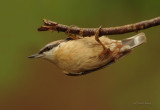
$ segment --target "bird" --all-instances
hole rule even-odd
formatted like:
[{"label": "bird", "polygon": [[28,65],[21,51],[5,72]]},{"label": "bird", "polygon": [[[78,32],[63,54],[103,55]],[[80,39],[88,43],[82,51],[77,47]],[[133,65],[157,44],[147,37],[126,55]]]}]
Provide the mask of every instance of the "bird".
[{"label": "bird", "polygon": [[95,35],[86,37],[80,37],[76,38],[76,36],[74,39],[71,37],[64,39],[51,42],[46,45],[36,54],[30,56],[27,58],[42,58],[47,60],[54,64],[63,71],[66,75],[73,76],[79,76],[87,74],[98,70],[104,68],[117,61],[121,58],[128,55],[134,48],[146,42],[146,37],[144,33],[140,33],[131,37],[121,40],[117,40],[111,39],[105,36],[99,36],[99,32],[100,28],[96,31]]}]

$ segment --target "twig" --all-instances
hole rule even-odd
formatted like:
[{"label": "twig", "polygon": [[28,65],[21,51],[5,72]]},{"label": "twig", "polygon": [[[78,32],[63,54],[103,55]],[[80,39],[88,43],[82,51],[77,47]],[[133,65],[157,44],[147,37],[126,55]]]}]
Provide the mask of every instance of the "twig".
[{"label": "twig", "polygon": [[[159,25],[160,25],[160,17],[156,17],[158,18],[154,18],[149,20],[138,22],[139,23],[130,24],[122,26],[113,27],[105,28],[101,28],[101,30],[99,32],[99,36],[106,35],[111,35],[122,34],[132,32],[137,32],[137,31],[145,29]],[[52,31],[65,32],[69,32],[71,34],[81,35],[85,37],[86,36],[96,35],[95,34],[95,33],[97,29],[98,28],[81,28],[72,26],[62,25],[64,24],[59,24],[55,22],[48,20],[44,19],[43,22],[44,20],[44,26],[40,26],[42,27],[38,28],[38,31]]]}]

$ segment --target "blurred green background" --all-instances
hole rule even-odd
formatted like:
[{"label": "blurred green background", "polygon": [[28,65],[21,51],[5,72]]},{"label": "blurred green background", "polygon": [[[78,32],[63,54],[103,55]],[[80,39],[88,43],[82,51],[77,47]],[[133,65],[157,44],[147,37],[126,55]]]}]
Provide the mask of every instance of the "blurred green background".
[{"label": "blurred green background", "polygon": [[[52,64],[44,60],[39,59],[31,60],[26,57],[36,52],[46,44],[54,40],[62,39],[67,37],[64,33],[50,32],[37,32],[37,28],[43,24],[42,21],[43,18],[49,19],[67,25],[76,25],[80,27],[98,27],[102,25],[106,27],[122,25],[136,22],[149,19],[160,16],[160,0],[122,0],[118,1],[114,0],[60,0],[1,0],[0,5],[0,55],[0,110],[159,110],[160,108],[160,61],[160,26],[155,27],[141,31],[146,33],[147,38],[147,42],[134,50],[131,54],[112,65],[104,69],[79,77],[70,77],[65,75],[56,67]],[[110,36],[108,37],[115,39],[123,39],[135,35],[135,33],[123,34],[125,35]],[[150,103],[148,104],[142,104],[144,103]]]}]

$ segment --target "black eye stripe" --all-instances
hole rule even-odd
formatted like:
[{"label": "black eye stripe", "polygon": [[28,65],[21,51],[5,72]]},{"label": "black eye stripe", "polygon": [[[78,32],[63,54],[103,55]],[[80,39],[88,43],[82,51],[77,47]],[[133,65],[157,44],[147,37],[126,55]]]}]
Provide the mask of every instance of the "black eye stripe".
[{"label": "black eye stripe", "polygon": [[55,47],[57,47],[60,43],[65,42],[72,40],[71,38],[66,38],[68,39],[56,41],[52,44],[46,47],[45,47],[41,50],[40,50],[39,54],[43,54],[41,53],[46,52],[50,50]]},{"label": "black eye stripe", "polygon": [[44,52],[46,52],[50,50],[54,47],[58,46],[60,44],[56,43],[58,44],[50,45],[48,46],[43,49],[38,53],[41,54]]}]

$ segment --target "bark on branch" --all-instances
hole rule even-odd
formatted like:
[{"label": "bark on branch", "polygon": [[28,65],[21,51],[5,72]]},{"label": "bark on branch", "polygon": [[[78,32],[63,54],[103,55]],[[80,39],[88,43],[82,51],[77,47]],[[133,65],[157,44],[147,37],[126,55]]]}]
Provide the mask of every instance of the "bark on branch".
[{"label": "bark on branch", "polygon": [[[122,34],[132,32],[137,32],[137,31],[145,29],[159,25],[160,25],[160,15],[159,17],[148,20],[142,21],[137,23],[125,25],[123,26],[112,27],[106,28],[101,28],[99,32],[99,36],[106,35],[111,35]],[[84,37],[87,36],[95,35],[95,33],[98,28],[82,28],[73,26],[69,26],[61,24],[59,24],[56,22],[55,22],[48,20],[44,19],[43,22],[44,20],[44,25],[39,28],[38,27],[38,31],[54,31],[63,32],[67,32],[71,34],[74,34],[84,36]]]}]

